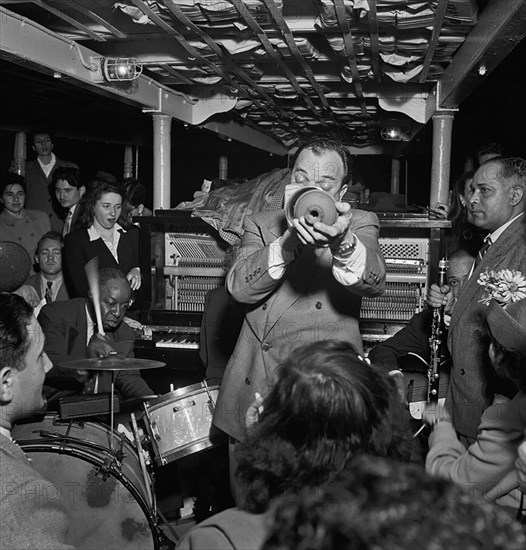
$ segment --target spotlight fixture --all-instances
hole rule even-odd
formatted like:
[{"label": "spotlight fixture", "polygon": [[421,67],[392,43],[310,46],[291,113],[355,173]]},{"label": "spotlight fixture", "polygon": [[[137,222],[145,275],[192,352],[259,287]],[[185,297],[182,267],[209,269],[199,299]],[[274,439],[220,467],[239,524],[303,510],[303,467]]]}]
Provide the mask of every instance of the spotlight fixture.
[{"label": "spotlight fixture", "polygon": [[142,65],[136,58],[113,58],[109,57],[102,60],[102,68],[104,76],[109,82],[124,81],[131,81],[136,79],[142,74]]},{"label": "spotlight fixture", "polygon": [[393,126],[389,127],[383,127],[380,133],[382,138],[387,141],[409,141],[409,137],[400,127]]}]

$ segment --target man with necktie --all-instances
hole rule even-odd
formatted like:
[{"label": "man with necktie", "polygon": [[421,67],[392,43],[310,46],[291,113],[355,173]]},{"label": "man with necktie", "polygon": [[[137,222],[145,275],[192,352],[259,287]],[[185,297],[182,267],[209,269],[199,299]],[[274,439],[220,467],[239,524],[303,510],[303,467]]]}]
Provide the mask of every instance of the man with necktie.
[{"label": "man with necktie", "polygon": [[70,299],[66,287],[63,282],[62,267],[62,257],[63,239],[61,233],[54,231],[50,231],[43,236],[38,243],[35,256],[35,261],[39,268],[39,272],[31,276],[27,279],[26,284],[34,288],[39,299],[45,303]]},{"label": "man with necktie", "polygon": [[482,413],[492,402],[496,394],[512,397],[514,392],[503,380],[491,375],[488,352],[489,342],[484,323],[485,312],[484,297],[484,288],[478,281],[480,275],[490,271],[515,270],[526,276],[526,249],[523,236],[523,220],[526,186],[526,161],[520,158],[495,158],[481,165],[474,175],[467,204],[474,225],[488,232],[486,240],[456,301],[449,286],[432,285],[428,297],[428,303],[433,307],[445,306],[447,312],[451,312],[451,322],[449,330],[448,345],[452,357],[453,365],[446,404],[456,430],[465,445],[474,443]]},{"label": "man with necktie", "polygon": [[56,169],[53,175],[53,181],[56,197],[61,206],[67,210],[67,212],[62,233],[64,237],[73,229],[79,213],[79,209],[78,204],[85,192],[86,188],[76,168],[68,168],[64,167]]}]

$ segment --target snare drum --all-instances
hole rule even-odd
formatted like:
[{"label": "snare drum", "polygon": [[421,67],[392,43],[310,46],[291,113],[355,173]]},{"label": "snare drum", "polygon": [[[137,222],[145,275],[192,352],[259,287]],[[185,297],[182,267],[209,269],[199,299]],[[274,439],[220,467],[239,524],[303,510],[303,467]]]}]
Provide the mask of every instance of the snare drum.
[{"label": "snare drum", "polygon": [[218,386],[205,387],[201,384],[194,384],[169,393],[145,405],[145,413],[142,417],[143,422],[150,439],[156,462],[161,466],[215,445],[211,438],[212,418],[219,390]]},{"label": "snare drum", "polygon": [[[13,429],[12,436],[29,457],[35,469],[54,485],[56,492],[55,498],[62,500],[68,519],[69,527],[67,542],[78,548],[102,548],[110,550],[137,549],[158,549],[158,541],[151,480],[144,478],[137,453],[133,446],[116,432],[113,432],[113,451],[110,451],[110,427],[101,424],[75,421],[63,422],[52,415],[46,415],[43,421],[20,424]],[[122,448],[122,456],[118,453]]]}]

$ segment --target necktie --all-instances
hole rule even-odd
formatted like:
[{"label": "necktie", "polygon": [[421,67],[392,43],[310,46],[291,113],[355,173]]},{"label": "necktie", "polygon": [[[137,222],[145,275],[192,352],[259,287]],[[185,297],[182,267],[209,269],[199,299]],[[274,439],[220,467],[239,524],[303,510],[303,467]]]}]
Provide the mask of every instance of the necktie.
[{"label": "necktie", "polygon": [[65,221],[63,229],[63,236],[65,236],[70,232],[71,228],[72,215],[73,215],[71,210],[69,210],[66,218]]},{"label": "necktie", "polygon": [[52,302],[52,287],[53,283],[50,281],[47,282],[47,287],[45,291],[45,299],[48,304]]},{"label": "necktie", "polygon": [[491,245],[492,245],[492,242],[490,237],[488,237],[483,244],[478,253],[476,258],[475,259],[474,268],[475,270],[482,259],[483,259]]}]

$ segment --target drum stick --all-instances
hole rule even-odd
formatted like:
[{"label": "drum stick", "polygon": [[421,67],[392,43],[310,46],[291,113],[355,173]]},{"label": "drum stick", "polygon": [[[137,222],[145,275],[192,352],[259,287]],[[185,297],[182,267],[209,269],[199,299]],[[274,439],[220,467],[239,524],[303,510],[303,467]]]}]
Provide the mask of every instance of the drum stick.
[{"label": "drum stick", "polygon": [[86,263],[85,268],[86,275],[89,287],[92,297],[92,301],[95,313],[97,323],[98,333],[103,336],[105,335],[102,323],[100,300],[100,291],[98,271],[98,257],[94,257]]}]

